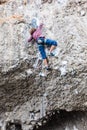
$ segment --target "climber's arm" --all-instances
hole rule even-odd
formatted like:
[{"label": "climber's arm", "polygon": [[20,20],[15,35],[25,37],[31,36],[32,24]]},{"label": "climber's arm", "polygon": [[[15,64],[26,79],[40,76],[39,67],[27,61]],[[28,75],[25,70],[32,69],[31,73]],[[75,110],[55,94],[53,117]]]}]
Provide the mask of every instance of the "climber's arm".
[{"label": "climber's arm", "polygon": [[39,29],[41,30],[43,26],[43,23],[41,23],[38,28]]},{"label": "climber's arm", "polygon": [[28,40],[28,42],[31,42],[33,39],[32,35]]}]

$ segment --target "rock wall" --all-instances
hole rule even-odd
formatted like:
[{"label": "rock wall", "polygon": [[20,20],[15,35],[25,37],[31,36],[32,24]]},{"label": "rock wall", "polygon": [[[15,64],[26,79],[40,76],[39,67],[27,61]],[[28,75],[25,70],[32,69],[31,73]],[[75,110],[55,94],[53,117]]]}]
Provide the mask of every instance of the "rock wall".
[{"label": "rock wall", "polygon": [[[87,37],[86,39],[87,33],[87,12],[86,14],[87,8],[87,1],[85,0],[79,1],[81,0],[52,0],[54,1],[28,0],[5,0],[7,1],[2,0],[0,3],[0,111],[1,115],[0,117],[1,121],[0,125],[2,129],[8,129],[9,124],[13,125],[14,122],[19,123],[18,128],[22,123],[22,129],[29,130],[33,129],[39,121],[49,117],[54,111],[64,110],[69,111],[78,110],[82,111],[87,109],[87,57]],[[48,38],[54,39],[58,42],[58,46],[54,53],[55,53],[56,57],[49,57],[48,55],[49,62],[52,68],[52,72],[46,72],[43,64],[38,52],[36,44],[35,43],[32,47],[32,43],[28,43],[27,40],[29,37],[29,30],[32,26],[36,26],[40,24],[40,22],[44,22],[43,34]],[[48,50],[45,51],[48,53]]]}]

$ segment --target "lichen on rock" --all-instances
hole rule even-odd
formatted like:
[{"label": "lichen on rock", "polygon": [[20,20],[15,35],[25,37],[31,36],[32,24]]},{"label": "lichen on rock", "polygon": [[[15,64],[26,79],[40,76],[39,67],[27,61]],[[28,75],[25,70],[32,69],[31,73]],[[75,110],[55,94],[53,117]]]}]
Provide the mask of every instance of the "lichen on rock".
[{"label": "lichen on rock", "polygon": [[7,0],[0,0],[0,5],[5,3],[9,1]]}]

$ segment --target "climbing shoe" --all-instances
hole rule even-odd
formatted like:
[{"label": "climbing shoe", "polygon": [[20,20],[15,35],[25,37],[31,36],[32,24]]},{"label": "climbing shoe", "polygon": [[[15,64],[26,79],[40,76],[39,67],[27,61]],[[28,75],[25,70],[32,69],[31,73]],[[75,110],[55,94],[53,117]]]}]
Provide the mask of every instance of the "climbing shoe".
[{"label": "climbing shoe", "polygon": [[51,51],[50,56],[55,56],[55,53],[54,55]]},{"label": "climbing shoe", "polygon": [[55,56],[55,54],[51,52],[50,53],[49,51],[48,56]]},{"label": "climbing shoe", "polygon": [[49,71],[52,70],[48,65],[47,67],[44,68]]}]

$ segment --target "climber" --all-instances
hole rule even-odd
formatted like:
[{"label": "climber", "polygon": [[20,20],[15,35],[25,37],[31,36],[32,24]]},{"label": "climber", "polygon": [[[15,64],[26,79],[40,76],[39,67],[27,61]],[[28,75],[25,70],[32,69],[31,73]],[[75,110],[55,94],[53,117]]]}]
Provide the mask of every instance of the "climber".
[{"label": "climber", "polygon": [[42,30],[43,24],[39,24],[41,25],[36,28],[38,29],[32,28],[30,31],[30,35],[31,35],[29,39],[28,38],[28,42],[32,42],[30,41],[35,40],[37,44],[42,58],[46,69],[49,70],[51,70],[51,68],[50,68],[48,63],[48,59],[46,55],[45,49],[45,45],[50,46],[49,55],[50,56],[55,56],[52,52],[56,47],[57,46],[57,42],[54,40],[48,39],[47,40],[43,34],[42,36]]}]

